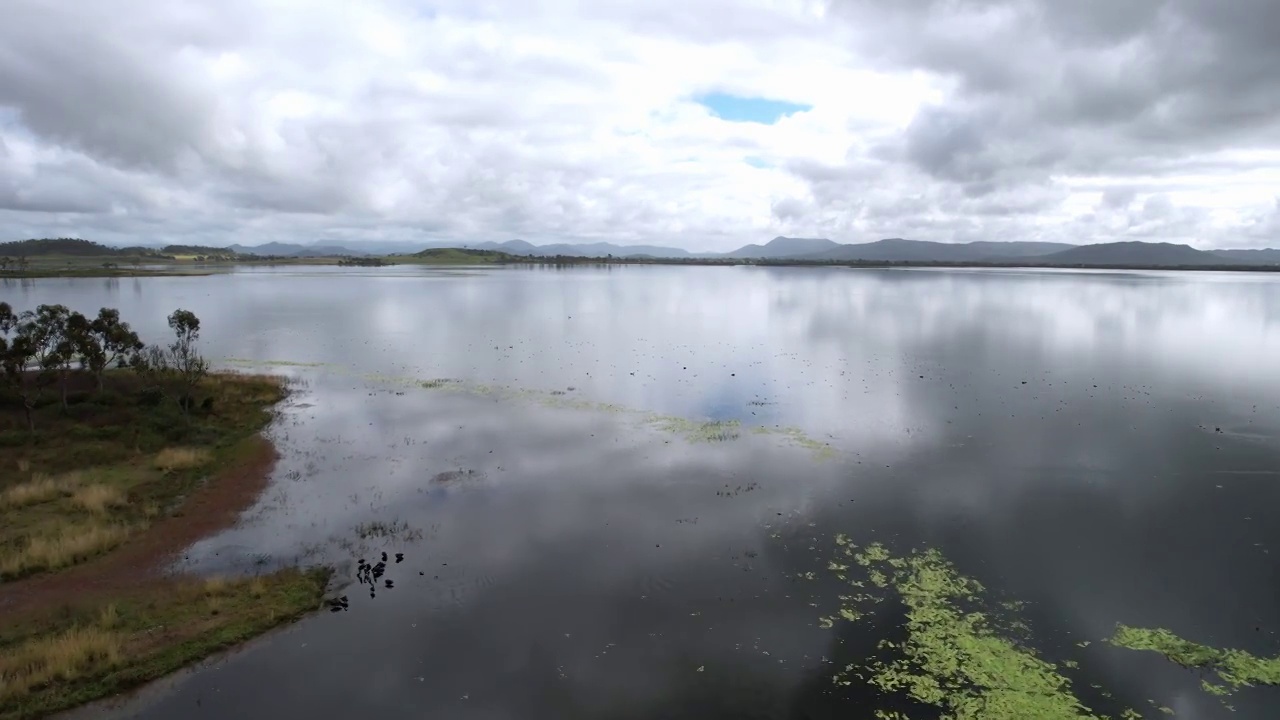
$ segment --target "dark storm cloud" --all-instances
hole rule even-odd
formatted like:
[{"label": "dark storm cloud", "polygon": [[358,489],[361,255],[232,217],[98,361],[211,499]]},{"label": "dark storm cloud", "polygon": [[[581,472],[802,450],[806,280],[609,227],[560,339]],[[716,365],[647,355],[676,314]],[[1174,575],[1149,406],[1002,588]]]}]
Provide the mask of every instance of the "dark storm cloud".
[{"label": "dark storm cloud", "polygon": [[921,112],[904,139],[906,158],[939,179],[979,183],[998,175],[1000,169],[1017,163],[1050,171],[1118,172],[1129,162],[1240,146],[1275,145],[1280,113],[1280,4],[1271,0],[1149,0],[1060,2],[1053,0],[832,0],[833,9],[866,32],[858,33],[858,46],[883,67],[927,70],[954,81],[957,90],[946,106]]},{"label": "dark storm cloud", "polygon": [[137,35],[117,36],[103,29],[119,23],[140,7],[132,3],[119,3],[117,13],[110,13],[102,2],[86,2],[70,15],[53,4],[22,0],[7,3],[0,26],[0,105],[16,108],[23,124],[37,135],[126,166],[173,172],[184,154],[199,150],[207,141],[212,102],[198,91],[199,77],[184,76],[181,64],[157,65],[146,44],[137,44]]}]

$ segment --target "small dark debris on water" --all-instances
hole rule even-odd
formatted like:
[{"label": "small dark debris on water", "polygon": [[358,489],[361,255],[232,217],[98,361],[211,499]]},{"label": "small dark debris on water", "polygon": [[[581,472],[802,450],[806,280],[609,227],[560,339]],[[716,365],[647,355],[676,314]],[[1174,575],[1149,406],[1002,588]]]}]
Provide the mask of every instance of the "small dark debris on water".
[{"label": "small dark debris on water", "polygon": [[393,582],[391,579],[387,579],[386,581],[385,579],[385,586],[388,590],[393,588]]},{"label": "small dark debris on water", "polygon": [[381,557],[382,562],[385,563],[388,559],[388,555],[386,552],[382,552]]},{"label": "small dark debris on water", "polygon": [[461,480],[473,477],[477,475],[476,471],[472,469],[462,470],[461,469],[442,472],[434,476],[431,481],[435,483],[447,483]]},{"label": "small dark debris on water", "polygon": [[396,553],[395,556],[395,561],[397,564],[403,561],[404,557],[404,553]]}]

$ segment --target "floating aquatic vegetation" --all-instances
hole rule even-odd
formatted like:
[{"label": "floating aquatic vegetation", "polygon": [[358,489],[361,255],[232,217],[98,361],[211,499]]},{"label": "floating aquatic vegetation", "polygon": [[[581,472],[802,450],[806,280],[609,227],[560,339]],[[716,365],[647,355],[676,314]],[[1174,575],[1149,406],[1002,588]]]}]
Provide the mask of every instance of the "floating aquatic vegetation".
[{"label": "floating aquatic vegetation", "polygon": [[[366,382],[388,384],[431,390],[440,390],[480,395],[502,400],[534,402],[547,407],[634,416],[637,424],[680,435],[690,442],[726,442],[738,439],[745,430],[740,420],[701,420],[642,412],[613,403],[595,402],[575,397],[560,389],[542,390],[476,383],[450,378],[425,379],[377,373],[365,373],[357,375]],[[753,426],[746,430],[753,434],[778,436],[790,444],[812,451],[819,460],[837,457],[837,451],[829,444],[810,437],[801,428]],[[306,367],[324,367],[336,372],[350,374],[350,368],[329,363],[282,360],[256,360],[240,358],[226,358],[224,363],[251,366]]]},{"label": "floating aquatic vegetation", "polygon": [[322,367],[329,366],[331,363],[281,360],[257,360],[245,358],[224,358],[222,362],[229,365],[259,366],[276,367]]},{"label": "floating aquatic vegetation", "polygon": [[801,428],[788,427],[770,430],[770,434],[781,435],[793,444],[812,451],[821,459],[828,459],[836,456],[836,452],[829,443],[824,443],[810,437]]},{"label": "floating aquatic vegetation", "polygon": [[653,416],[649,422],[659,430],[680,435],[690,442],[725,442],[737,439],[740,435],[741,423],[736,420],[723,420],[701,421],[669,416]]},{"label": "floating aquatic vegetation", "polygon": [[1208,670],[1217,676],[1217,682],[1202,678],[1202,688],[1208,693],[1226,698],[1241,688],[1259,685],[1280,685],[1280,658],[1261,658],[1244,651],[1232,649],[1218,649],[1192,642],[1179,637],[1167,629],[1149,629],[1118,625],[1114,635],[1107,641],[1116,647],[1161,653],[1169,660],[1188,669]]},{"label": "floating aquatic vegetation", "polygon": [[[937,550],[916,551],[899,558],[877,543],[861,549],[839,535],[837,559],[828,567],[861,593],[846,597],[837,615],[820,619],[825,628],[840,622],[857,622],[874,613],[885,599],[895,596],[905,608],[905,642],[880,641],[880,649],[894,653],[892,659],[871,659],[864,665],[850,664],[834,676],[835,683],[848,686],[858,679],[888,693],[902,693],[914,700],[941,709],[943,718],[958,720],[987,720],[1035,718],[1101,718],[1077,699],[1070,682],[1058,666],[1006,636],[1000,624],[980,609],[985,591],[981,584],[960,574]],[[866,574],[856,579],[848,573],[854,564]],[[1137,712],[1126,710],[1122,718],[1138,718]]]}]

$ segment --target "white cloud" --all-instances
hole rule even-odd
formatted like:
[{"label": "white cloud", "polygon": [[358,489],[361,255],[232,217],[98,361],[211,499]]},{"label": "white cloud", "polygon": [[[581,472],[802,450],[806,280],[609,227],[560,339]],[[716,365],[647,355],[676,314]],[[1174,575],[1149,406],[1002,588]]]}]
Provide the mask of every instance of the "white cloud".
[{"label": "white cloud", "polygon": [[[846,242],[898,236],[945,240],[1037,238],[1082,241],[1144,237],[1187,240],[1203,246],[1267,242],[1277,177],[1271,163],[1280,147],[1246,125],[1235,135],[1216,130],[1214,147],[1153,146],[1099,124],[1074,125],[1053,119],[1078,112],[1106,116],[1107,93],[1146,81],[1119,73],[1146,44],[1103,42],[1102,62],[1040,69],[1034,63],[1009,61],[1001,49],[1061,47],[1063,41],[1028,19],[1031,0],[986,3],[1020,10],[976,13],[954,4],[960,34],[939,21],[922,25],[887,0],[827,4],[810,0],[496,1],[230,0],[222,3],[85,0],[10,0],[0,37],[0,218],[14,237],[65,235],[120,242],[164,240],[218,244],[372,238],[557,241],[587,239],[654,242],[698,249],[729,249],[778,234],[825,235]],[[784,100],[813,106],[769,126],[721,121],[690,98],[709,90]],[[1159,220],[1121,221],[1122,210],[1093,208],[1106,188],[1167,198],[1172,207]],[[1027,99],[998,89],[1049,83],[1050,70],[1089,91]],[[1081,57],[1101,42],[1091,36],[1079,40]],[[976,69],[948,71],[964,57]]]}]

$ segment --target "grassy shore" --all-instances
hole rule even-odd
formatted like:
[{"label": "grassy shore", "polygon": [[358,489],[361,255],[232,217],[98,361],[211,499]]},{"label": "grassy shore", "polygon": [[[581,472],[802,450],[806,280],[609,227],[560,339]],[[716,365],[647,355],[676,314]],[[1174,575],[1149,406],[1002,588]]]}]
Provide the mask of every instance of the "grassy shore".
[{"label": "grassy shore", "polygon": [[272,406],[285,396],[281,378],[218,373],[205,379],[194,395],[199,401],[212,397],[211,407],[186,415],[169,397],[152,404],[142,402],[141,379],[128,371],[109,372],[100,391],[90,377],[74,376],[67,409],[62,406],[59,392],[49,392],[35,410],[35,433],[29,432],[21,407],[12,400],[0,400],[0,642],[0,720],[36,717],[126,690],[318,608],[327,580],[327,571],[290,570],[252,578],[204,579],[167,576],[160,571],[171,557],[195,540],[230,524],[262,492],[275,458],[274,448],[258,434],[272,418]]},{"label": "grassy shore", "polygon": [[8,271],[0,275],[0,279],[65,278],[122,278],[145,277],[201,277],[216,274],[213,270],[195,268],[187,269],[176,268],[171,270],[116,268],[71,267],[69,268],[36,268],[20,271]]}]

